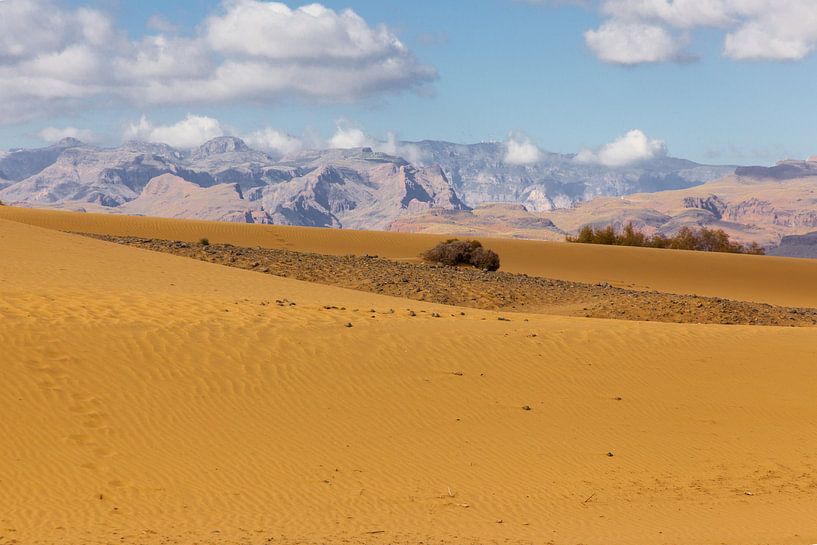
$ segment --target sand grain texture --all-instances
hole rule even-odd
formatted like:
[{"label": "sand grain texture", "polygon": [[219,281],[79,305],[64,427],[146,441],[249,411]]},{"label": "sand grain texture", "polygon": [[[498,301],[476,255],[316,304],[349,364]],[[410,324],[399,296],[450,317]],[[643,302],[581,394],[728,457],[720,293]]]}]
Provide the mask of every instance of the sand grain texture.
[{"label": "sand grain texture", "polygon": [[[0,220],[0,524],[0,543],[349,543],[762,544],[817,543],[817,403],[817,331],[813,328],[770,328],[679,325],[526,315],[499,322],[496,313],[416,302],[279,278]],[[94,217],[96,228],[121,234],[117,217],[108,225]]]}]

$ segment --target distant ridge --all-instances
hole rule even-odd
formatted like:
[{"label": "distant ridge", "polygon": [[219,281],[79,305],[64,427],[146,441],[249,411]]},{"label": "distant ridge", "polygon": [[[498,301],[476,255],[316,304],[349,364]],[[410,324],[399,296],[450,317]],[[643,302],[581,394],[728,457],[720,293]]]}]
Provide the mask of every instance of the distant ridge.
[{"label": "distant ridge", "polygon": [[[493,142],[465,145],[431,140],[394,143],[388,154],[371,148],[305,150],[279,158],[252,148],[238,137],[222,136],[211,140],[192,150],[176,149],[165,144],[130,141],[113,148],[95,147],[69,137],[49,147],[0,153],[0,200],[13,204],[125,213],[139,207],[140,213],[214,219],[362,229],[389,229],[395,221],[429,210],[464,211],[482,204],[497,202],[522,205],[531,212],[568,208],[598,196],[618,196],[638,192],[692,187],[731,173],[735,167],[701,165],[682,159],[660,157],[619,168],[577,162],[574,155],[543,152],[537,162],[525,165],[507,163],[505,144]],[[168,174],[205,189],[221,185],[236,186],[241,196],[239,206],[232,202],[234,190],[194,193],[214,200],[186,197],[187,203],[159,202],[181,198],[177,192],[142,195],[153,179]]]}]

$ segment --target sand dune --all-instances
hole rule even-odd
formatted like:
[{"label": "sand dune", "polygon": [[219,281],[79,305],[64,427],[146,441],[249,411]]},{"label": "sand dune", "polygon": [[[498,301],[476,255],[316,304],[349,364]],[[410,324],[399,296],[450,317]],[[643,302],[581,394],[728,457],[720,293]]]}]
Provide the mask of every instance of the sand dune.
[{"label": "sand dune", "polygon": [[[774,257],[681,252],[643,248],[606,247],[507,239],[483,239],[485,244],[501,254],[502,270],[559,279],[590,283],[605,282],[621,287],[710,296],[796,307],[817,307],[817,291],[814,286],[817,275],[817,261]],[[287,249],[337,255],[365,253],[403,260],[416,260],[419,253],[447,236],[240,224],[39,210],[0,206],[0,219],[9,219],[58,230],[193,241],[206,236],[213,242]]]},{"label": "sand dune", "polygon": [[[816,330],[659,324],[513,314],[506,323],[494,313],[419,303],[300,282],[122,246],[8,221],[0,221],[0,438],[0,543],[372,543],[799,544],[817,542],[817,479]],[[394,251],[389,235],[272,229],[251,231],[219,225],[87,216],[96,230],[142,230],[139,234],[245,238],[259,244],[347,245],[335,251]],[[25,218],[65,229],[72,217],[51,213]]]}]

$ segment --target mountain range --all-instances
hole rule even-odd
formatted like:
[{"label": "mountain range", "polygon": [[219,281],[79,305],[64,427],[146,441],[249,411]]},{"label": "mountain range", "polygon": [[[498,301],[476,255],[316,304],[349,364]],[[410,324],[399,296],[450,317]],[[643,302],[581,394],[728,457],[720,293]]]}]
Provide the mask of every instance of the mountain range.
[{"label": "mountain range", "polygon": [[505,162],[505,146],[501,142],[464,145],[433,141],[399,143],[397,149],[410,152],[412,163],[401,157],[374,151],[370,148],[309,150],[278,158],[250,148],[241,138],[219,137],[193,150],[179,150],[163,144],[128,142],[119,147],[101,148],[68,138],[45,148],[11,150],[0,155],[0,200],[10,204],[216,220],[362,229],[389,229],[395,220],[433,210],[464,211],[493,202],[517,203],[534,212],[570,207],[598,196],[623,195],[637,192],[693,187],[735,171],[733,166],[708,166],[664,156],[627,167],[614,168],[577,162],[574,155],[544,153],[534,164],[518,165]]},{"label": "mountain range", "polygon": [[0,200],[6,204],[125,214],[254,223],[512,237],[561,240],[584,224],[621,226],[629,222],[646,231],[670,234],[685,226],[720,227],[742,242],[756,241],[771,249],[782,240],[787,241],[778,254],[793,246],[792,255],[808,253],[813,246],[789,237],[817,230],[817,157],[804,161],[785,160],[771,167],[702,165],[683,159],[659,156],[627,166],[612,167],[578,160],[576,155],[544,152],[531,164],[520,165],[507,161],[504,143],[457,144],[437,141],[402,142],[393,147],[406,158],[366,148],[307,150],[277,158],[251,148],[238,137],[219,137],[191,150],[176,149],[167,145],[134,141],[118,147],[96,147],[68,138],[45,148],[12,150],[0,153]]}]

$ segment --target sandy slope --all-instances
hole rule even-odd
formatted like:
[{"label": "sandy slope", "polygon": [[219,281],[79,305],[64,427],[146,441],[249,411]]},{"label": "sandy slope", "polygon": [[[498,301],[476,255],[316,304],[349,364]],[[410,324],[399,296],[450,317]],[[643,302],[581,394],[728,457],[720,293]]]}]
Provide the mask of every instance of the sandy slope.
[{"label": "sandy slope", "polygon": [[447,308],[304,283],[117,245],[0,220],[0,543],[403,543],[710,544],[817,543],[817,403],[817,332],[813,329],[689,326],[514,315],[511,322],[498,321],[493,313]]},{"label": "sandy slope", "polygon": [[[616,286],[762,302],[793,307],[817,307],[817,291],[814,287],[817,276],[817,261],[774,257],[680,252],[640,248],[607,247],[506,239],[482,239],[502,256],[502,270],[582,282],[609,282]],[[0,206],[0,219],[9,219],[60,230],[193,241],[206,236],[213,242],[286,249],[338,255],[367,253],[397,259],[416,260],[418,254],[447,236],[239,224],[38,210]]]}]

